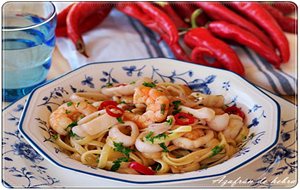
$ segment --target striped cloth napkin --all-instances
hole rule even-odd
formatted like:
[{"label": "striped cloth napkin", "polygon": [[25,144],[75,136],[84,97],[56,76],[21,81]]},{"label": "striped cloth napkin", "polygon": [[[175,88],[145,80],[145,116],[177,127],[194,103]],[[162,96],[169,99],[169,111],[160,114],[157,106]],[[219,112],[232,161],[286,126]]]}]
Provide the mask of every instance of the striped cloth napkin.
[{"label": "striped cloth napkin", "polygon": [[[83,37],[89,57],[87,58],[77,52],[72,42],[66,38],[57,38],[57,46],[70,65],[72,69],[76,68],[87,63],[135,59],[161,57],[174,58],[174,56],[167,46],[163,41],[159,42],[160,37],[147,28],[143,26],[136,20],[124,15],[116,10],[113,10],[103,23],[94,29],[84,34]],[[249,81],[274,93],[280,95],[293,95],[297,94],[296,84],[297,84],[296,72],[297,66],[297,35],[287,34],[290,43],[291,57],[289,63],[283,64],[280,70],[276,69],[249,49],[244,47],[232,47],[235,49],[244,65],[246,72],[245,78]]]}]

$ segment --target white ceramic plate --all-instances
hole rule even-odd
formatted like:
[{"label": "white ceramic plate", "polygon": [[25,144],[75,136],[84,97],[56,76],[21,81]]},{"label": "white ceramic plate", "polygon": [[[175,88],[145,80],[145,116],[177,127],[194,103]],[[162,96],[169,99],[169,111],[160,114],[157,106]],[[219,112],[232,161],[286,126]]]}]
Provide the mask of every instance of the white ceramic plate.
[{"label": "white ceramic plate", "polygon": [[[56,79],[36,89],[30,94],[20,121],[19,129],[21,133],[30,144],[42,155],[48,160],[58,166],[64,168],[98,177],[106,178],[124,182],[136,183],[140,184],[151,183],[177,182],[211,178],[225,175],[252,162],[275,145],[278,140],[280,121],[280,112],[278,103],[269,96],[257,88],[253,85],[232,72],[164,58],[159,58],[155,59],[150,59],[103,63],[93,63],[86,65]],[[141,176],[117,173],[89,167],[69,158],[64,154],[59,151],[57,146],[49,141],[51,131],[49,127],[48,120],[50,113],[61,104],[68,100],[69,95],[73,92],[84,91],[94,91],[100,88],[107,83],[130,82],[144,76],[151,77],[153,80],[171,82],[182,83],[189,85],[194,90],[209,94],[224,94],[226,106],[235,104],[239,107],[247,114],[247,122],[250,132],[246,146],[231,159],[219,165],[203,170],[179,174],[169,174],[161,176]]]},{"label": "white ceramic plate", "polygon": [[[104,179],[99,180],[99,178],[64,169],[54,165],[43,158],[34,150],[20,134],[17,128],[18,123],[26,101],[28,98],[27,96],[7,107],[3,110],[2,145],[2,183],[9,188],[126,188],[144,188],[150,186],[125,183]],[[262,90],[272,97],[280,104],[281,112],[281,118],[280,139],[277,145],[260,158],[243,168],[224,176],[221,176],[213,180],[194,180],[194,182],[170,184],[156,184],[156,187],[179,188],[201,188],[206,187],[213,188],[224,187],[231,188],[235,187],[258,188],[291,188],[297,184],[298,163],[297,160],[297,117],[296,113],[297,107],[285,100],[267,91]]]}]

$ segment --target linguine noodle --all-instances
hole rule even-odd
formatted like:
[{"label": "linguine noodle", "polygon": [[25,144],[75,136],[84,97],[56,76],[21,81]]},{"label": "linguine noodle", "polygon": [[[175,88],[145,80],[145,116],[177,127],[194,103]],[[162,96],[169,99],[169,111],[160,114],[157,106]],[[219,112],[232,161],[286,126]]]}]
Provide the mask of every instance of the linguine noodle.
[{"label": "linguine noodle", "polygon": [[[249,131],[244,121],[244,115],[238,108],[236,112],[228,112],[224,102],[224,97],[220,95],[208,95],[193,91],[185,85],[170,83],[154,83],[150,78],[143,78],[128,84],[118,84],[102,88],[101,92],[75,93],[70,96],[70,100],[57,108],[49,117],[50,126],[56,133],[53,137],[55,143],[70,157],[89,166],[122,173],[133,174],[153,174],[180,173],[198,170],[219,164],[229,159],[239,150],[240,146],[248,135]],[[137,163],[141,165],[137,167],[131,163]]]}]

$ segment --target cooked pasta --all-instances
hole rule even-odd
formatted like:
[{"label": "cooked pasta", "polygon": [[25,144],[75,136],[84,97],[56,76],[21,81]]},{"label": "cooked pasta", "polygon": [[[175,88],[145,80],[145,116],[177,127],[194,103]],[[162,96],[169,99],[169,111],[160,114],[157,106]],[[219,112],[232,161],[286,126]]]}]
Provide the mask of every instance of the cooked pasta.
[{"label": "cooked pasta", "polygon": [[238,151],[240,146],[248,135],[249,131],[244,121],[243,114],[239,114],[240,110],[236,108],[237,112],[228,112],[224,103],[224,97],[220,95],[206,95],[198,92],[194,92],[185,85],[169,83],[155,83],[149,78],[143,78],[128,84],[119,84],[102,88],[101,92],[75,93],[70,96],[70,101],[63,104],[51,113],[49,120],[51,128],[57,133],[53,136],[54,141],[67,155],[83,164],[121,173],[154,175],[152,174],[181,173],[203,169],[223,162],[229,159]]}]

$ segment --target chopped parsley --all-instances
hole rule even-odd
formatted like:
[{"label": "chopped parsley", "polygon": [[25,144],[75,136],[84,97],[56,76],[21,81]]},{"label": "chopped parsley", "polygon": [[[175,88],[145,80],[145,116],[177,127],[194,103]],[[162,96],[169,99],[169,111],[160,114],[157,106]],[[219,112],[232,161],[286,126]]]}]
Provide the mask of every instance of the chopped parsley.
[{"label": "chopped parsley", "polygon": [[70,137],[73,137],[77,136],[76,133],[74,133],[71,129],[68,134],[69,134]]},{"label": "chopped parsley", "polygon": [[67,110],[65,110],[66,115],[67,114],[71,113],[71,111]]},{"label": "chopped parsley", "polygon": [[161,134],[159,134],[153,137],[155,139],[162,139],[160,138],[166,139],[167,138],[167,134],[163,133]]},{"label": "chopped parsley", "polygon": [[77,135],[72,131],[73,126],[74,127],[77,126],[77,122],[71,122],[73,123],[69,124],[65,130],[67,130],[69,135],[69,136],[73,137]]},{"label": "chopped parsley", "polygon": [[146,140],[151,142],[153,145],[154,141],[154,140],[152,136],[153,135],[153,131],[150,131],[145,137]]},{"label": "chopped parsley", "polygon": [[223,146],[220,146],[218,145],[214,147],[211,151],[212,153],[210,157],[212,157],[218,154],[223,150]]},{"label": "chopped parsley", "polygon": [[126,104],[126,102],[124,100],[119,103],[120,104]]},{"label": "chopped parsley", "polygon": [[153,170],[158,171],[162,168],[161,164],[158,163],[155,168],[155,169]]},{"label": "chopped parsley", "polygon": [[114,150],[122,153],[128,157],[129,157],[130,152],[134,151],[130,149],[131,148],[125,147],[124,148],[123,143],[121,143],[113,142],[115,148],[114,149]]},{"label": "chopped parsley", "polygon": [[181,101],[179,100],[175,101],[172,102],[172,103],[174,107],[174,109],[178,109],[180,104],[181,104]]},{"label": "chopped parsley", "polygon": [[169,152],[169,150],[168,150],[166,145],[164,144],[166,143],[161,143],[159,144],[160,146],[163,150],[163,152]]},{"label": "chopped parsley", "polygon": [[137,81],[134,81],[130,82],[130,84],[135,84],[136,82]]},{"label": "chopped parsley", "polygon": [[127,147],[125,147],[124,148],[123,143],[121,143],[113,142],[115,149],[114,147],[114,151],[117,151],[122,153],[127,157],[121,157],[114,161],[113,160],[113,164],[111,168],[111,171],[117,171],[120,167],[122,162],[128,162],[129,160],[130,151],[131,153],[133,150]]},{"label": "chopped parsley", "polygon": [[120,117],[118,117],[116,118],[119,123],[123,124],[124,122],[122,118]]},{"label": "chopped parsley", "polygon": [[158,140],[162,139],[166,139],[167,138],[167,134],[164,133],[160,134],[157,135],[152,137],[153,133],[151,130],[145,137],[145,139],[153,144],[155,139],[160,139]]},{"label": "chopped parsley", "polygon": [[156,84],[152,83],[154,82],[147,83],[149,82],[144,82],[143,85],[147,87],[153,88],[156,87]]},{"label": "chopped parsley", "polygon": [[67,106],[70,106],[74,104],[71,102],[67,102]]},{"label": "chopped parsley", "polygon": [[76,121],[74,122],[73,122],[66,127],[68,128],[73,128],[73,127],[78,125]]},{"label": "chopped parsley", "polygon": [[169,124],[167,125],[172,125],[173,124],[173,120],[174,119],[170,118],[167,120],[165,121]]},{"label": "chopped parsley", "polygon": [[160,113],[163,115],[165,113],[166,105],[167,104],[162,104],[160,109]]},{"label": "chopped parsley", "polygon": [[181,104],[181,101],[179,100],[175,101],[172,102],[172,103],[174,107],[173,109],[174,109],[172,113],[174,115],[175,115],[181,111],[181,109],[179,109],[179,105]]},{"label": "chopped parsley", "polygon": [[122,162],[128,162],[129,161],[128,157],[122,157],[118,158],[118,159],[113,161],[113,164],[111,168],[111,171],[117,171],[120,167]]},{"label": "chopped parsley", "polygon": [[76,106],[77,108],[80,104],[80,103],[79,101]]}]

